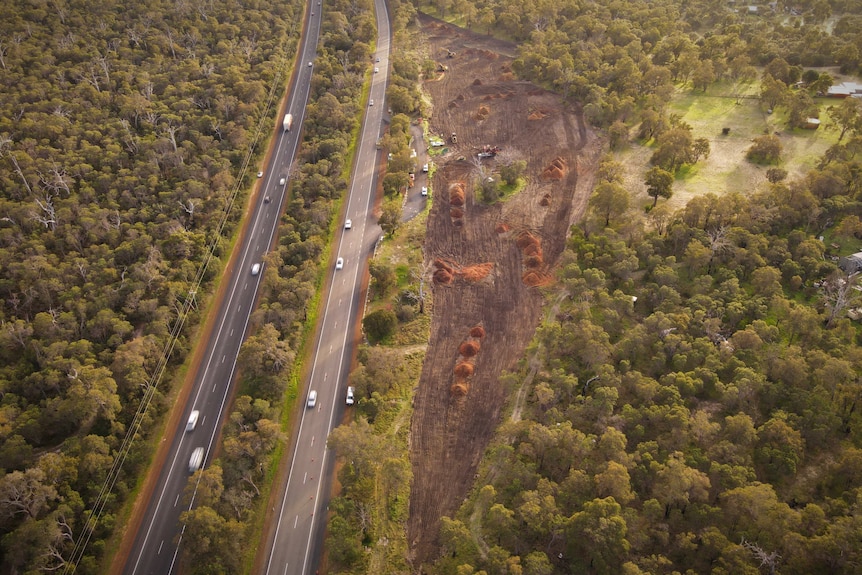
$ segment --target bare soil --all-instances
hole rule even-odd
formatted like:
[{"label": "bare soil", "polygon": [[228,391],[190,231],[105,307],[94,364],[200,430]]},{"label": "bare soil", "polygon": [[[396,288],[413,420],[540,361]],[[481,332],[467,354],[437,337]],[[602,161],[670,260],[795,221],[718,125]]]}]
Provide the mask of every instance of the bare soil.
[{"label": "bare soil", "polygon": [[[466,496],[474,480],[477,466],[498,424],[510,391],[498,380],[503,371],[514,368],[540,321],[543,298],[539,288],[553,283],[555,265],[564,248],[569,229],[584,213],[602,146],[599,138],[586,126],[580,108],[565,105],[560,97],[532,84],[515,80],[511,70],[515,46],[420,15],[419,20],[427,35],[429,56],[449,69],[424,83],[435,109],[429,121],[430,131],[447,139],[455,131],[457,139],[446,154],[435,159],[438,167],[433,177],[434,202],[428,218],[424,257],[432,274],[434,301],[430,340],[417,393],[411,431],[411,461],[414,473],[407,533],[414,570],[437,557],[440,517],[452,515]],[[526,188],[494,205],[483,204],[476,189],[478,178],[493,174],[498,163],[510,159],[527,161]],[[479,161],[475,155],[486,146],[502,148],[498,157]]]}]

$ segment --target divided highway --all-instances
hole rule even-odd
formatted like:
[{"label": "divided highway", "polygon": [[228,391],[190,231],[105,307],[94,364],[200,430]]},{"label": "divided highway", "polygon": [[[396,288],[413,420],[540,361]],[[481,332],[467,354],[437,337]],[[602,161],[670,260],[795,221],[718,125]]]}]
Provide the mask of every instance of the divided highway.
[{"label": "divided highway", "polygon": [[[313,67],[305,63],[314,62],[320,29],[320,3],[313,0],[309,6],[305,29],[286,110],[294,119],[291,131],[277,133],[270,163],[261,176],[259,193],[253,206],[246,232],[238,245],[233,267],[226,272],[227,289],[211,339],[205,343],[207,348],[180,426],[168,440],[171,446],[150,502],[134,537],[134,543],[123,571],[125,575],[169,575],[175,572],[184,528],[179,522],[179,515],[195,503],[183,501],[182,494],[190,474],[189,463],[195,449],[203,448],[202,468],[207,466],[218,434],[235,371],[238,352],[243,341],[263,273],[262,262],[275,237],[287,183],[280,182],[288,177],[296,154],[310,90]],[[186,431],[186,423],[192,411],[198,411],[199,415],[195,429]],[[255,271],[254,264],[262,264]]]},{"label": "divided highway", "polygon": [[[343,269],[330,269],[331,277],[320,324],[308,389],[317,392],[313,407],[308,405],[308,395],[303,398],[306,405],[297,432],[295,447],[285,488],[277,512],[277,523],[265,548],[268,555],[262,571],[267,575],[304,575],[316,572],[325,527],[333,454],[325,447],[328,434],[343,413],[346,397],[346,379],[352,354],[353,321],[362,303],[359,298],[361,283],[367,261],[380,234],[371,210],[376,189],[377,144],[386,108],[385,93],[388,76],[390,45],[389,18],[384,0],[375,0],[378,40],[372,82],[344,217],[336,246],[336,254],[343,262]],[[348,230],[344,224],[349,219],[352,225]]]}]

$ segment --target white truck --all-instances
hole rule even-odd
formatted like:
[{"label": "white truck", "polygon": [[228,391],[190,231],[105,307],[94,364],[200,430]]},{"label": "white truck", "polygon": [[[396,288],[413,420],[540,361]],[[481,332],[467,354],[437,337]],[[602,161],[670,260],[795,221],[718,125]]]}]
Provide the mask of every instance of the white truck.
[{"label": "white truck", "polygon": [[293,119],[291,114],[287,113],[289,114],[285,114],[283,121],[283,128],[285,132],[286,132],[290,131],[292,124]]}]

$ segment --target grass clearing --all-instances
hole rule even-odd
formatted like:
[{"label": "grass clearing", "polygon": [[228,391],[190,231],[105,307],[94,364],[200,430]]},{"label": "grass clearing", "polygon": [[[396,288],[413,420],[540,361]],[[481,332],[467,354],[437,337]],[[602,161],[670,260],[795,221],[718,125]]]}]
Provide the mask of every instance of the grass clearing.
[{"label": "grass clearing", "polygon": [[[781,167],[787,170],[789,179],[802,177],[815,166],[827,148],[837,142],[838,132],[824,128],[828,123],[827,108],[838,101],[830,98],[816,98],[823,124],[819,130],[787,129],[787,115],[781,108],[771,115],[765,112],[758,97],[759,83],[733,85],[721,82],[704,92],[694,92],[687,88],[677,93],[669,104],[669,113],[679,115],[683,121],[692,126],[694,138],[708,138],[710,145],[710,156],[694,165],[685,167],[678,172],[669,203],[673,208],[681,208],[693,197],[710,192],[721,194],[728,191],[751,193],[766,183],[766,173],[769,167],[750,163],[744,157],[753,139],[764,134],[775,134],[780,138],[783,148]],[[624,180],[628,189],[632,191],[636,204],[645,205],[652,204],[643,182],[654,148],[654,142],[645,143],[634,141],[613,155],[626,169]],[[723,134],[724,128],[729,128],[729,133]]]}]

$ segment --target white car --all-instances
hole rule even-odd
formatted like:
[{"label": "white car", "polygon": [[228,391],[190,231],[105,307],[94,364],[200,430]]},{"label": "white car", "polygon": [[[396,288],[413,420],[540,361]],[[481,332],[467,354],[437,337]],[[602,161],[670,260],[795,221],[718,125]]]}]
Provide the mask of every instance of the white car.
[{"label": "white car", "polygon": [[427,197],[428,195],[428,188],[424,186],[421,189],[421,194],[423,197]]},{"label": "white car", "polygon": [[251,271],[251,275],[255,276],[259,274],[261,268],[261,264],[260,263],[256,263],[252,266]]},{"label": "white car", "polygon": [[373,106],[374,104],[374,100],[372,99],[370,99],[369,104],[369,106]]},{"label": "white car", "polygon": [[379,63],[380,62],[380,58],[378,57],[376,57],[375,62]]},{"label": "white car", "polygon": [[199,418],[199,411],[194,409],[191,413],[187,422],[186,429],[187,432],[193,431],[195,428]]},{"label": "white car", "polygon": [[204,447],[198,447],[193,451],[189,461],[189,472],[193,473],[200,469],[203,461],[204,453]]},{"label": "white car", "polygon": [[348,405],[353,405],[355,400],[354,399],[354,387],[351,386],[347,388],[346,403]]},{"label": "white car", "polygon": [[352,223],[351,219],[346,219],[345,221],[344,228],[348,230],[352,228]]},{"label": "white car", "polygon": [[427,173],[429,170],[429,164],[427,163],[425,163],[422,168],[423,173]]},{"label": "white car", "polygon": [[317,394],[316,390],[311,390],[309,393],[307,400],[307,407],[309,408],[313,408],[316,404]]},{"label": "white car", "polygon": [[313,64],[310,60],[308,63],[308,67],[312,67],[313,65]]},{"label": "white car", "polygon": [[281,178],[279,181],[279,185],[284,186],[286,182],[286,178]]},{"label": "white car", "polygon": [[336,261],[335,268],[336,270],[340,270],[343,269],[344,263],[344,261],[342,257],[338,257]]},{"label": "white car", "polygon": [[262,178],[263,176],[263,171],[259,171],[257,174],[257,178]]},{"label": "white car", "polygon": [[379,71],[379,67],[374,67],[374,73],[378,73]]}]

